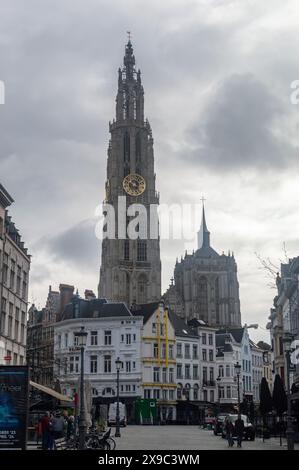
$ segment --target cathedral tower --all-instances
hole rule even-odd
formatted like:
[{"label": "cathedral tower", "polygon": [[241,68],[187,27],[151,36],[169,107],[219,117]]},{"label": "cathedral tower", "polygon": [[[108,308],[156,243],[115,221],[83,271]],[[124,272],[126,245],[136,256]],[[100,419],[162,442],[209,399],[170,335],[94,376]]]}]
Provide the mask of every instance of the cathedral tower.
[{"label": "cathedral tower", "polygon": [[176,262],[174,272],[174,279],[164,296],[166,303],[171,307],[174,312],[188,320],[194,318],[205,321],[210,325],[220,328],[225,327],[241,327],[241,318],[239,292],[239,286],[237,274],[237,265],[233,254],[224,255],[220,255],[211,247],[210,240],[210,233],[207,227],[204,205],[203,207],[201,227],[198,233],[198,249],[192,254],[185,254],[185,257]]},{"label": "cathedral tower", "polygon": [[[159,238],[150,238],[150,214],[157,213],[159,198],[155,188],[154,157],[152,132],[148,120],[144,120],[144,92],[141,80],[141,72],[135,70],[135,59],[130,39],[125,47],[124,66],[118,70],[118,89],[116,99],[116,118],[108,125],[111,136],[108,148],[106,191],[106,202],[114,207],[116,215],[115,225],[116,233],[116,239],[104,238],[102,244],[102,255],[99,288],[99,297],[109,300],[126,302],[130,306],[135,303],[142,304],[160,300],[161,290],[161,268]],[[134,217],[125,215],[125,231],[120,226],[124,216],[119,197],[125,198],[125,206],[126,210],[131,204],[142,204],[146,210],[147,215],[146,234],[135,239],[129,238],[126,229]]]}]

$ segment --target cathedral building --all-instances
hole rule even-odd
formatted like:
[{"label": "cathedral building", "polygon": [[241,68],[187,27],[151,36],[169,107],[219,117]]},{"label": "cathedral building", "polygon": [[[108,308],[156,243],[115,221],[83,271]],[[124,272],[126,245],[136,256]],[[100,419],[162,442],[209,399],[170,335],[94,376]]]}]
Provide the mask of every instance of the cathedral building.
[{"label": "cathedral building", "polygon": [[[144,117],[144,92],[141,80],[141,72],[135,69],[135,59],[130,39],[125,47],[124,66],[118,70],[118,89],[116,99],[116,118],[109,125],[111,137],[108,148],[106,191],[106,204],[112,206],[116,212],[115,223],[115,238],[105,236],[105,226],[102,244],[102,253],[99,288],[98,294],[100,298],[105,298],[109,301],[125,302],[129,306],[136,304],[143,304],[160,300],[161,292],[161,269],[159,237],[149,237],[150,229],[150,205],[156,214],[159,201],[159,197],[155,187],[154,157],[152,132],[149,122]],[[127,227],[134,218],[127,210],[132,204],[142,204],[146,209],[146,233],[140,234],[134,239],[128,236]],[[120,206],[123,202],[125,196],[125,216],[121,215]]]},{"label": "cathedral building", "polygon": [[220,327],[236,327],[241,326],[241,319],[239,293],[239,285],[237,275],[237,265],[233,254],[224,255],[220,255],[211,247],[210,240],[210,233],[207,227],[205,215],[205,210],[203,205],[201,229],[198,234],[198,249],[192,254],[185,254],[185,256],[180,262],[177,260],[174,271],[174,278],[166,293],[164,295],[164,299],[171,309],[186,320],[196,318],[205,322],[211,326]]}]

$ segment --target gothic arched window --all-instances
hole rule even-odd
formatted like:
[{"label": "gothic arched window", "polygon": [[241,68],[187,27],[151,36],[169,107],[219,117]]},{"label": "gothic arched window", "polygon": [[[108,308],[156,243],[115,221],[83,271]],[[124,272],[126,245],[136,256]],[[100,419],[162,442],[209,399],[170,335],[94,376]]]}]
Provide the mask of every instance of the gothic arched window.
[{"label": "gothic arched window", "polygon": [[146,240],[142,240],[138,239],[137,244],[137,261],[146,261],[147,259],[147,247]]},{"label": "gothic arched window", "polygon": [[218,325],[220,322],[220,316],[219,299],[219,278],[217,278],[215,282],[215,301],[216,317],[216,321]]},{"label": "gothic arched window", "polygon": [[126,130],[124,137],[123,150],[124,148],[124,176],[128,175],[130,171],[130,136],[128,132]]},{"label": "gothic arched window", "polygon": [[122,104],[123,112],[123,119],[125,120],[128,116],[128,100],[127,93],[124,89],[123,91],[123,106]]},{"label": "gothic arched window", "polygon": [[136,92],[134,89],[133,94],[133,117],[135,121],[137,117],[137,103]]},{"label": "gothic arched window", "polygon": [[209,318],[208,317],[208,286],[207,279],[203,276],[201,276],[198,281],[197,288],[197,298],[200,318],[205,319]]},{"label": "gothic arched window", "polygon": [[124,241],[124,260],[129,260],[130,258],[130,250],[129,241],[130,240],[126,239]]},{"label": "gothic arched window", "polygon": [[128,304],[130,304],[130,275],[127,271],[125,274],[125,287],[126,291],[125,293]]},{"label": "gothic arched window", "polygon": [[136,171],[139,175],[141,172],[141,139],[140,132],[138,132],[136,136],[135,142],[136,160]]}]

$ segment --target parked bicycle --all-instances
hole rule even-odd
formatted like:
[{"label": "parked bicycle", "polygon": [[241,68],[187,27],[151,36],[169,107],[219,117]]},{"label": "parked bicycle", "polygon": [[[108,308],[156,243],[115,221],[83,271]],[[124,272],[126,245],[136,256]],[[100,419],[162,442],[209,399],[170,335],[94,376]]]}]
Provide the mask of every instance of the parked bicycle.
[{"label": "parked bicycle", "polygon": [[[96,429],[90,429],[85,437],[85,449],[102,450],[114,450],[116,446],[116,442],[114,440],[111,436],[111,428],[104,433],[104,434],[100,435]],[[79,450],[79,435],[74,435],[67,441],[66,445],[67,449],[72,450]]]}]

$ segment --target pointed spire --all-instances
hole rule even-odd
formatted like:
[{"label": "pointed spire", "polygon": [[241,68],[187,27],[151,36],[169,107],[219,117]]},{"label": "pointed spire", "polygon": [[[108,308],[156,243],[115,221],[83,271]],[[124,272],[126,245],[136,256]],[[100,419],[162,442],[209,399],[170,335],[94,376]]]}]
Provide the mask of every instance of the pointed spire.
[{"label": "pointed spire", "polygon": [[118,69],[118,90],[116,100],[116,123],[125,121],[126,120],[135,121],[144,124],[144,92],[141,80],[141,74],[140,70],[136,71],[135,64],[135,59],[129,31],[128,34],[128,41],[125,47],[125,53],[122,67]]},{"label": "pointed spire", "polygon": [[124,64],[126,72],[126,80],[132,80],[135,69],[134,70],[135,62],[135,57],[133,53],[133,49],[132,44],[130,38],[129,39],[125,49]]},{"label": "pointed spire", "polygon": [[204,202],[205,200],[202,196],[201,202],[202,200],[202,219],[200,231],[198,233],[198,248],[205,247],[210,247],[210,233],[207,227],[205,215],[205,211]]}]

